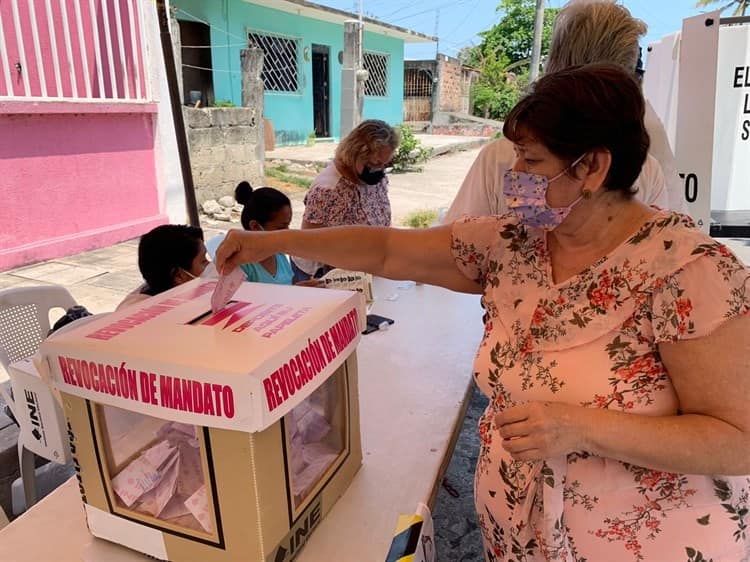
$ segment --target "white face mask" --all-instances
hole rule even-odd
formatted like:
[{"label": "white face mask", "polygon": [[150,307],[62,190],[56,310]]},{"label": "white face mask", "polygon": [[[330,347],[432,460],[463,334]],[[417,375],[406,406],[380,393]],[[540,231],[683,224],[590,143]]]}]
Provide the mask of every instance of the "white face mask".
[{"label": "white face mask", "polygon": [[196,279],[201,278],[201,279],[218,277],[218,274],[216,270],[215,266],[211,261],[204,269],[202,273],[198,276],[196,276],[189,271],[183,268],[179,268],[185,273],[192,279]]}]

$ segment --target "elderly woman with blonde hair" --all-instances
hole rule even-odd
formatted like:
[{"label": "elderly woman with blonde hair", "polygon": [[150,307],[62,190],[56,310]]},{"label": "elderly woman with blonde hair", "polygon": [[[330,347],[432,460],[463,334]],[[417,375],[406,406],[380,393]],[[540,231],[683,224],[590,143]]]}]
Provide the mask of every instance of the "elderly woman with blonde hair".
[{"label": "elderly woman with blonde hair", "polygon": [[[608,63],[617,65],[633,76],[639,78],[636,73],[639,56],[639,39],[647,33],[647,25],[642,21],[633,17],[627,8],[610,0],[572,0],[562,8],[555,19],[549,52],[544,70],[548,74],[573,66],[594,63]],[[451,206],[441,221],[446,224],[467,215],[474,216],[500,215],[508,211],[503,194],[503,170],[513,165],[514,155],[512,144],[505,139],[499,139],[485,146],[473,164]],[[684,212],[684,196],[664,127],[652,107],[646,102],[645,123],[651,145],[648,157],[633,187],[637,198],[648,205]]]},{"label": "elderly woman with blonde hair", "polygon": [[[342,140],[337,148],[334,159],[314,180],[304,200],[305,208],[301,229],[354,225],[391,226],[391,212],[386,171],[399,144],[399,136],[396,130],[384,121],[371,119],[363,121]],[[322,275],[330,268],[318,262],[292,257],[292,264],[295,274],[294,281],[298,282]]]}]

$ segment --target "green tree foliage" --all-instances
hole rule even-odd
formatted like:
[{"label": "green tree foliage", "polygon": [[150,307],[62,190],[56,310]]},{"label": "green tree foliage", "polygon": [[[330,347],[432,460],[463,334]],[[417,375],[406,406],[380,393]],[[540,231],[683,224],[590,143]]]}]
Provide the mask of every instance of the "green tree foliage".
[{"label": "green tree foliage", "polygon": [[747,11],[750,6],[750,0],[732,0],[726,3],[726,0],[700,0],[696,3],[696,7],[701,8],[720,3],[725,5],[720,9],[723,11],[728,8],[734,8],[732,16],[745,16]]},{"label": "green tree foliage", "polygon": [[[478,69],[481,74],[472,92],[474,114],[495,119],[503,119],[520,98],[528,82],[529,66],[533,40],[536,0],[501,0],[496,12],[502,15],[500,20],[488,30],[481,33],[482,41],[480,45],[462,52],[461,57],[468,64]],[[552,25],[559,9],[546,8],[542,41],[542,57],[548,52],[551,38]]]}]

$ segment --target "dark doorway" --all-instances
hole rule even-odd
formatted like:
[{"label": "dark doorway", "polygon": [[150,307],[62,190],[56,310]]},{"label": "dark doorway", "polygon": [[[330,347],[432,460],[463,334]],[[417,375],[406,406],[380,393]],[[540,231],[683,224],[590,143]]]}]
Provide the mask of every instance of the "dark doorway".
[{"label": "dark doorway", "polygon": [[329,100],[330,96],[329,75],[329,47],[320,45],[313,44],[312,49],[313,52],[312,59],[313,92],[314,120],[315,134],[317,138],[326,137],[330,137],[330,105]]},{"label": "dark doorway", "polygon": [[182,64],[182,72],[184,103],[195,106],[198,97],[201,107],[206,107],[214,103],[210,30],[209,26],[198,22],[178,20],[180,29]]}]

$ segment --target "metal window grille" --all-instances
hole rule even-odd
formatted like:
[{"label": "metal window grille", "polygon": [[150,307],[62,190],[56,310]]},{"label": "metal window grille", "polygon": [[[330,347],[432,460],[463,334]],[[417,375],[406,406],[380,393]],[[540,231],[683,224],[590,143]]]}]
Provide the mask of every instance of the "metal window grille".
[{"label": "metal window grille", "polygon": [[431,72],[427,70],[414,68],[405,69],[404,97],[431,97],[433,92],[433,81]]},{"label": "metal window grille", "polygon": [[404,75],[404,121],[429,121],[431,117],[433,87],[434,87],[432,71],[421,68],[406,68]]},{"label": "metal window grille", "polygon": [[363,53],[364,65],[364,69],[370,74],[365,84],[365,96],[387,97],[388,93],[388,56],[369,52]]},{"label": "metal window grille", "polygon": [[249,45],[261,48],[264,54],[263,70],[261,75],[266,91],[295,92],[299,91],[299,78],[298,49],[299,39],[254,32],[248,32]]}]

